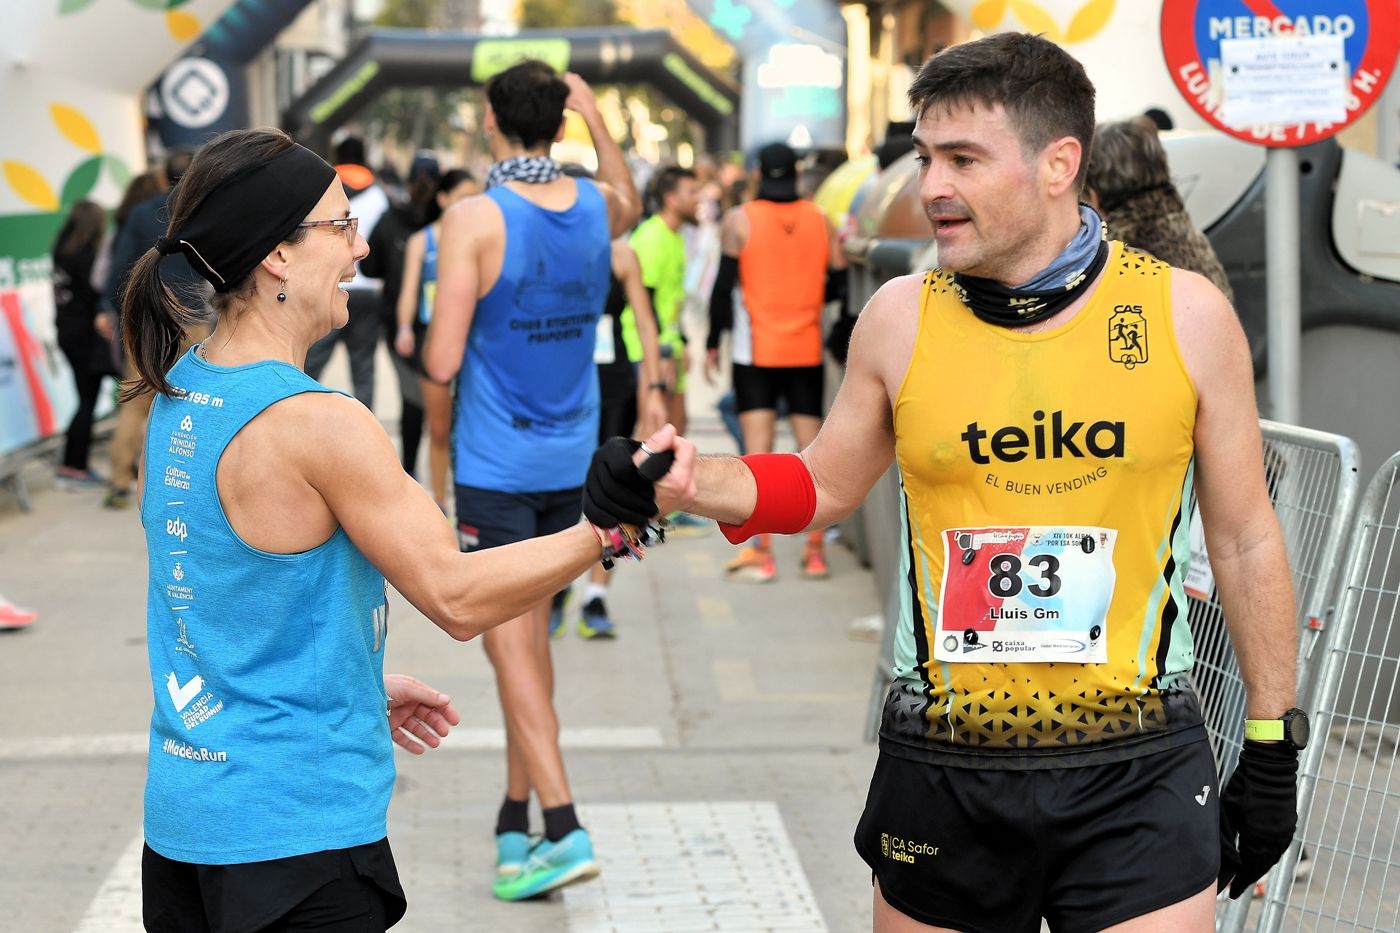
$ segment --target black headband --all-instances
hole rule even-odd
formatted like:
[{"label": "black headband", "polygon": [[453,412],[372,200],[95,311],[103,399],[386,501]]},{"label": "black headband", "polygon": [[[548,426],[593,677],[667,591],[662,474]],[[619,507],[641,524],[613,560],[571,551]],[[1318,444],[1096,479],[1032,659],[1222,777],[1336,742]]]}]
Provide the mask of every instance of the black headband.
[{"label": "black headband", "polygon": [[227,292],[238,286],[277,245],[287,239],[322,197],[336,176],[334,169],[315,153],[295,143],[271,159],[236,172],[205,196],[178,230],[157,240],[156,249],[163,255],[182,252],[193,270],[212,284],[216,292]]}]

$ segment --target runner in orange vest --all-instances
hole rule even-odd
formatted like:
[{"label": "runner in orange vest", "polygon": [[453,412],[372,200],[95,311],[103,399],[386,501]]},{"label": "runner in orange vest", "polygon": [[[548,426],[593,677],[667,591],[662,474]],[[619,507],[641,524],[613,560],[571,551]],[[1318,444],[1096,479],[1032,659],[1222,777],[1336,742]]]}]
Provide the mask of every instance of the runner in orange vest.
[{"label": "runner in orange vest", "polygon": [[[779,398],[785,400],[791,425],[799,447],[804,449],[816,436],[822,422],[824,390],[822,312],[827,300],[844,300],[846,263],[834,230],[819,207],[799,195],[798,157],[787,144],[773,143],[759,151],[757,197],[728,211],[722,221],[721,240],[723,255],[711,297],[711,330],[707,341],[706,378],[713,382],[721,333],[731,331],[732,382],[747,453],[773,452]],[[771,552],[770,535],[761,534],[725,567],[732,578],[765,583],[776,577],[776,566]],[[811,579],[828,576],[821,529],[810,530],[802,555],[802,572]]]}]

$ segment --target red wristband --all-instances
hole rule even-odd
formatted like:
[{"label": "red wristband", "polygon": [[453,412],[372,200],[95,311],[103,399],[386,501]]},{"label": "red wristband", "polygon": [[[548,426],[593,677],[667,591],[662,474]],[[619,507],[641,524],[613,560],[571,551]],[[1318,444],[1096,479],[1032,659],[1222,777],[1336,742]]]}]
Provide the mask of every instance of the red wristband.
[{"label": "red wristband", "polygon": [[757,533],[794,534],[800,532],[810,524],[816,512],[816,492],[812,478],[803,460],[796,454],[769,454],[748,455],[740,458],[753,474],[757,487],[756,505],[748,519],[741,525],[719,524],[721,531],[732,544],[741,544]]}]

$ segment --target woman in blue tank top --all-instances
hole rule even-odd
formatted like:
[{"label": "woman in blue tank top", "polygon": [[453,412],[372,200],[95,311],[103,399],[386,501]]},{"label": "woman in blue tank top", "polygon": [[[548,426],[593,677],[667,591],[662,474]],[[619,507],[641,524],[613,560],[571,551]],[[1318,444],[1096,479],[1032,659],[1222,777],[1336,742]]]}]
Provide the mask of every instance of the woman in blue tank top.
[{"label": "woman in blue tank top", "polygon": [[[393,742],[419,754],[459,720],[447,696],[411,678],[382,673],[388,622],[386,581],[449,636],[465,641],[551,596],[601,557],[618,553],[617,531],[583,522],[557,534],[478,554],[459,553],[453,532],[428,494],[402,470],[393,445],[374,416],[355,399],[322,388],[301,371],[310,344],[347,321],[346,284],[368,250],[333,168],[277,130],[240,130],[224,134],[200,149],[174,197],[168,230],[132,269],[123,303],[125,340],[140,376],[125,394],[155,393],[141,469],[141,516],[149,551],[147,634],[153,700],[145,806],[143,880],[145,927],[151,931],[322,929],[327,913],[353,918],[356,930],[383,930],[401,918],[406,905],[386,836],[387,805],[395,777]],[[183,355],[179,349],[189,317],[160,279],[159,258],[179,251],[213,288],[214,333]],[[659,431],[650,446],[669,449],[673,435]],[[643,505],[654,510],[648,483],[639,485]]]},{"label": "woman in blue tank top", "polygon": [[449,484],[452,401],[451,387],[428,378],[422,364],[422,346],[431,317],[437,282],[437,244],[441,229],[440,214],[455,202],[480,192],[480,186],[468,171],[456,169],[446,172],[439,181],[434,198],[436,209],[427,226],[411,235],[406,243],[402,285],[396,310],[397,326],[394,348],[401,356],[412,359],[419,374],[429,434],[429,487],[444,514],[449,510],[451,488]]}]

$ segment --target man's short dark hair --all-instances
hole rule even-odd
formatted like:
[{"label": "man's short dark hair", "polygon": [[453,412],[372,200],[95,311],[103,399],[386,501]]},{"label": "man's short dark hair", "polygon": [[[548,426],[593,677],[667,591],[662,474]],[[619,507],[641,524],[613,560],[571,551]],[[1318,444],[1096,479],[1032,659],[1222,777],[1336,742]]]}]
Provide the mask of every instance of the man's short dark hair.
[{"label": "man's short dark hair", "polygon": [[1028,154],[1037,153],[1051,141],[1070,135],[1079,140],[1083,152],[1076,181],[1081,189],[1087,172],[1094,129],[1095,90],[1081,64],[1061,48],[1043,37],[1020,33],[1003,33],[947,48],[927,60],[909,89],[909,101],[919,117],[931,106],[950,108],[957,106],[1002,105]]},{"label": "man's short dark hair", "polygon": [[335,147],[333,153],[333,164],[345,164],[366,165],[366,151],[363,139],[351,136],[340,141]]},{"label": "man's short dark hair", "polygon": [[536,60],[525,60],[497,74],[486,84],[486,95],[500,132],[526,149],[533,150],[552,143],[563,119],[565,102],[570,94],[568,86],[551,66]]},{"label": "man's short dark hair", "polygon": [[666,165],[655,172],[650,184],[651,192],[655,209],[659,211],[664,205],[664,200],[667,195],[675,191],[679,186],[682,179],[697,179],[696,173],[691,169],[675,165]]}]

